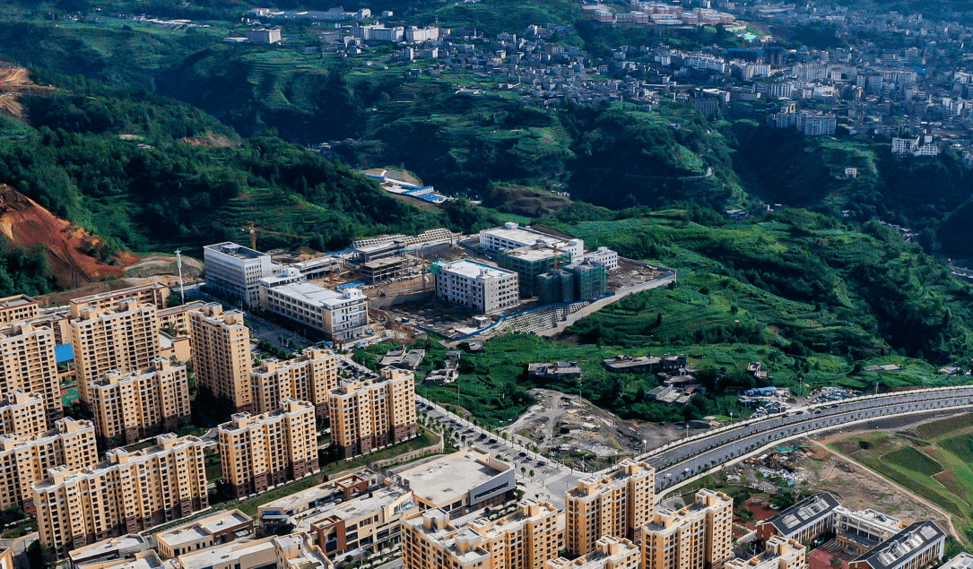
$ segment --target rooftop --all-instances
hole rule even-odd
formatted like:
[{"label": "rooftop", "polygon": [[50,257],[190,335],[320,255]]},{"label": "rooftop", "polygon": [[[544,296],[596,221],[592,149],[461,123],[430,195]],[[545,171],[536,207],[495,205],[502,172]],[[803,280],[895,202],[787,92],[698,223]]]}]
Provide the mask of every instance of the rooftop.
[{"label": "rooftop", "polygon": [[831,514],[841,504],[829,493],[825,492],[814,495],[768,519],[763,523],[770,523],[780,530],[782,534],[789,535]]},{"label": "rooftop", "polygon": [[514,272],[466,259],[462,259],[448,263],[441,263],[442,270],[457,274],[469,278],[501,278],[510,276],[515,274]]},{"label": "rooftop", "polygon": [[551,244],[564,242],[557,238],[528,228],[524,228],[517,226],[511,227],[500,227],[482,230],[481,234],[493,235],[501,238],[520,243],[524,245],[531,245],[541,243],[546,243]]},{"label": "rooftop", "polygon": [[929,520],[914,523],[866,553],[856,558],[853,562],[864,562],[875,569],[894,569],[909,565],[911,561],[927,547],[939,540],[944,540],[946,535],[940,527]]},{"label": "rooftop", "polygon": [[137,534],[127,534],[120,537],[103,540],[90,545],[78,548],[73,550],[68,553],[68,557],[75,563],[89,559],[96,559],[108,555],[112,555],[122,551],[139,550],[149,549],[151,546],[147,539]]},{"label": "rooftop", "polygon": [[341,293],[309,283],[295,283],[274,288],[273,291],[301,302],[320,308],[331,309],[353,300],[364,300],[364,296],[360,290],[355,288],[347,288]]},{"label": "rooftop", "polygon": [[940,567],[940,569],[973,569],[973,555],[963,552],[950,560]]},{"label": "rooftop", "polygon": [[158,534],[157,539],[161,539],[171,546],[192,542],[252,521],[250,517],[237,510],[221,510],[207,516]]},{"label": "rooftop", "polygon": [[222,243],[204,246],[204,251],[209,250],[217,252],[237,258],[245,260],[254,259],[265,257],[269,258],[269,255],[241,245],[231,242],[224,242]]},{"label": "rooftop", "polygon": [[[476,448],[451,454],[439,459],[400,473],[401,478],[407,481],[416,495],[436,505],[447,505],[464,496],[470,489],[486,483],[512,467],[508,464],[493,460],[488,454]],[[498,468],[493,465],[506,466],[506,468]]]}]

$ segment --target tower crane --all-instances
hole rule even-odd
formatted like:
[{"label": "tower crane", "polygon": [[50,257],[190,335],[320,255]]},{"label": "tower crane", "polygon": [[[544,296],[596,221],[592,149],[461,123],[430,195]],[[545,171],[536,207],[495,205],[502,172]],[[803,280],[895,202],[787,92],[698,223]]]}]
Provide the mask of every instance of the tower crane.
[{"label": "tower crane", "polygon": [[251,241],[251,248],[256,250],[257,242],[257,234],[260,233],[289,237],[300,239],[305,239],[305,237],[303,236],[256,227],[252,221],[250,221],[248,226],[242,228],[242,231],[249,233]]}]

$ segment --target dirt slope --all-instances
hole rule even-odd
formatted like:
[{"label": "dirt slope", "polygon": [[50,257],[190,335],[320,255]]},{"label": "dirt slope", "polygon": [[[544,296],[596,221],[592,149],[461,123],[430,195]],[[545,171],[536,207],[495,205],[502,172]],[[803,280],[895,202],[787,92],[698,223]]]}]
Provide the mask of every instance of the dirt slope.
[{"label": "dirt slope", "polygon": [[30,247],[40,244],[45,247],[50,266],[57,279],[58,286],[65,288],[75,288],[90,282],[124,275],[126,266],[136,263],[139,257],[131,253],[122,253],[114,256],[106,263],[94,257],[105,249],[102,240],[85,230],[55,216],[47,210],[8,186],[0,184],[0,232],[5,240],[15,246]]},{"label": "dirt slope", "polygon": [[26,120],[25,112],[18,99],[25,93],[37,94],[49,92],[53,88],[44,86],[37,86],[29,79],[28,69],[17,67],[0,67],[0,113],[8,115],[22,120]]}]

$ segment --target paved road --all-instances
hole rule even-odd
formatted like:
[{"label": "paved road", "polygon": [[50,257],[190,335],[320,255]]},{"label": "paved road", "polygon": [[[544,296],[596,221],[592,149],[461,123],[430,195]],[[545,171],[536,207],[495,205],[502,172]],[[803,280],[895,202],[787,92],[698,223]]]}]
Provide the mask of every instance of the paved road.
[{"label": "paved road", "polygon": [[787,413],[755,421],[748,421],[678,441],[640,457],[657,469],[657,490],[662,490],[691,478],[711,468],[780,440],[822,429],[839,428],[846,424],[907,414],[925,413],[946,410],[969,410],[973,400],[973,386],[961,386],[861,397],[834,403],[822,404],[792,410]]}]

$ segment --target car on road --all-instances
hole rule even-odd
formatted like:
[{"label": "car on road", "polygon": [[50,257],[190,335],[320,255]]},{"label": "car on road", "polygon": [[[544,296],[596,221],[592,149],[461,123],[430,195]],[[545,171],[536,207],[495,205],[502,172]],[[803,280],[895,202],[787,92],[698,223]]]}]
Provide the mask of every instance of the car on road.
[{"label": "car on road", "polygon": [[527,456],[527,453],[522,451],[521,451],[518,456],[523,458]]},{"label": "car on road", "polygon": [[536,464],[540,467],[543,467],[547,465],[547,462],[545,461],[540,461]]}]

